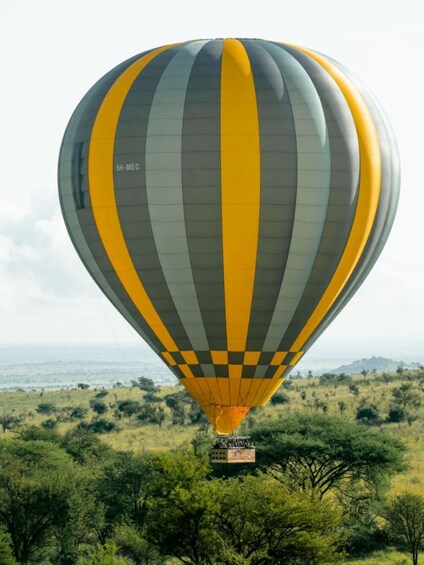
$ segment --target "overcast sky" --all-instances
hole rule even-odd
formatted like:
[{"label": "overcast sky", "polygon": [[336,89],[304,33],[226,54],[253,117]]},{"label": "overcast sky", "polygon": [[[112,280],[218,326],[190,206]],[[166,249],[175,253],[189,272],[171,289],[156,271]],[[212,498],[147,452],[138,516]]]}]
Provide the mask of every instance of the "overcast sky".
[{"label": "overcast sky", "polygon": [[203,37],[256,37],[294,43],[320,51],[340,61],[363,79],[380,100],[393,125],[400,150],[402,169],[401,197],[397,216],[389,241],[371,274],[353,299],[321,339],[323,346],[336,340],[347,345],[352,341],[376,339],[405,342],[411,339],[424,341],[424,191],[422,170],[424,165],[424,72],[424,3],[420,0],[357,0],[353,3],[336,0],[251,1],[247,0],[180,1],[84,0],[0,0],[0,47],[2,86],[0,93],[1,178],[0,187],[0,343],[59,342],[134,342],[139,339],[96,287],[80,262],[68,238],[59,209],[56,180],[57,158],[62,137],[72,111],[92,84],[115,65],[135,54],[159,45]]}]

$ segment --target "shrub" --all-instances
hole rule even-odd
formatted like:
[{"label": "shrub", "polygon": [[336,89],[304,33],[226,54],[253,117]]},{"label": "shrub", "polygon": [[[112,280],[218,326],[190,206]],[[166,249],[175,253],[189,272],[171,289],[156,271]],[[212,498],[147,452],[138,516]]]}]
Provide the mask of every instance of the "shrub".
[{"label": "shrub", "polygon": [[88,409],[82,406],[78,406],[73,408],[69,415],[71,419],[82,419],[87,415],[88,411]]},{"label": "shrub", "polygon": [[405,420],[406,416],[405,409],[401,406],[396,404],[392,404],[389,409],[389,412],[387,418],[387,422],[392,423],[397,423],[402,422]]},{"label": "shrub", "polygon": [[378,409],[375,405],[371,404],[368,405],[364,404],[357,408],[355,417],[358,422],[363,424],[370,425],[380,425],[381,421],[380,415]]},{"label": "shrub", "polygon": [[91,399],[93,400],[90,400],[90,405],[93,411],[98,414],[100,415],[106,413],[108,410],[108,406],[104,401],[95,399]]},{"label": "shrub", "polygon": [[89,423],[85,422],[78,424],[77,428],[92,431],[93,433],[102,434],[120,430],[118,426],[114,421],[108,420],[101,418],[91,420],[93,421]]},{"label": "shrub", "polygon": [[116,407],[118,412],[120,412],[123,416],[130,417],[140,412],[142,405],[140,402],[133,400],[126,399],[128,400],[124,400],[118,401]]},{"label": "shrub", "polygon": [[278,405],[288,403],[290,402],[290,399],[288,395],[283,392],[276,392],[271,398],[270,402],[274,405]]},{"label": "shrub", "polygon": [[56,428],[57,428],[58,423],[57,420],[53,419],[54,418],[49,418],[41,423],[41,426],[45,429],[53,430]]},{"label": "shrub", "polygon": [[39,403],[36,409],[36,411],[40,414],[46,415],[50,415],[55,413],[57,409],[55,405],[53,403],[47,402],[42,402],[44,403]]}]

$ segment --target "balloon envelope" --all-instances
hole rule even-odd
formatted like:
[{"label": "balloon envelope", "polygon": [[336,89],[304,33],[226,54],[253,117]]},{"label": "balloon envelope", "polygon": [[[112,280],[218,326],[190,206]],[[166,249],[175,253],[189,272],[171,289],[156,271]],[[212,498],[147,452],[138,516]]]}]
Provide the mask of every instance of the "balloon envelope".
[{"label": "balloon envelope", "polygon": [[108,73],[87,93],[70,120],[61,148],[59,166],[60,199],[67,229],[83,262],[104,293],[200,403],[218,432],[227,433],[236,428],[251,406],[264,405],[288,373],[360,286],[380,254],[394,220],[399,188],[399,163],[393,134],[374,97],[362,83],[336,61],[308,49],[256,39],[195,40],[157,48],[131,58]]}]

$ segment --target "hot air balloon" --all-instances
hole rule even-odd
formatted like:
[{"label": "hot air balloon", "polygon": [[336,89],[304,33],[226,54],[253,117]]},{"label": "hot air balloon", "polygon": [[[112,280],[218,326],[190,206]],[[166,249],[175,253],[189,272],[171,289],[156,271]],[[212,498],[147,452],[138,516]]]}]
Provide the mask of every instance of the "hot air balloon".
[{"label": "hot air balloon", "polygon": [[69,234],[83,263],[106,296],[172,371],[201,406],[219,434],[234,431],[252,406],[264,406],[299,360],[359,288],[378,257],[389,234],[397,206],[400,174],[396,144],[389,124],[372,93],[340,63],[309,49],[261,39],[195,40],[156,48],[126,60],[100,79],[79,103],[64,134],[59,163],[59,187],[61,206]]}]

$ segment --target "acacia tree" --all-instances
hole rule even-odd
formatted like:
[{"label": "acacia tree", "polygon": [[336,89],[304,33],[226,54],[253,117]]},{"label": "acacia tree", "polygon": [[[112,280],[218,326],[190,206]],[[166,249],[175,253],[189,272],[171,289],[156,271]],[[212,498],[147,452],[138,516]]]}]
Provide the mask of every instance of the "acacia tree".
[{"label": "acacia tree", "polygon": [[413,565],[418,565],[419,550],[424,548],[424,497],[409,493],[404,493],[392,499],[386,509],[385,516],[387,523],[387,529],[390,539],[402,550],[411,555]]},{"label": "acacia tree", "polygon": [[330,491],[344,491],[350,483],[360,483],[376,491],[391,474],[404,470],[403,455],[405,447],[398,439],[355,424],[344,419],[317,414],[297,414],[274,421],[268,422],[252,430],[251,437],[257,448],[257,465],[283,482],[288,478],[302,488],[316,490],[321,498]]}]

